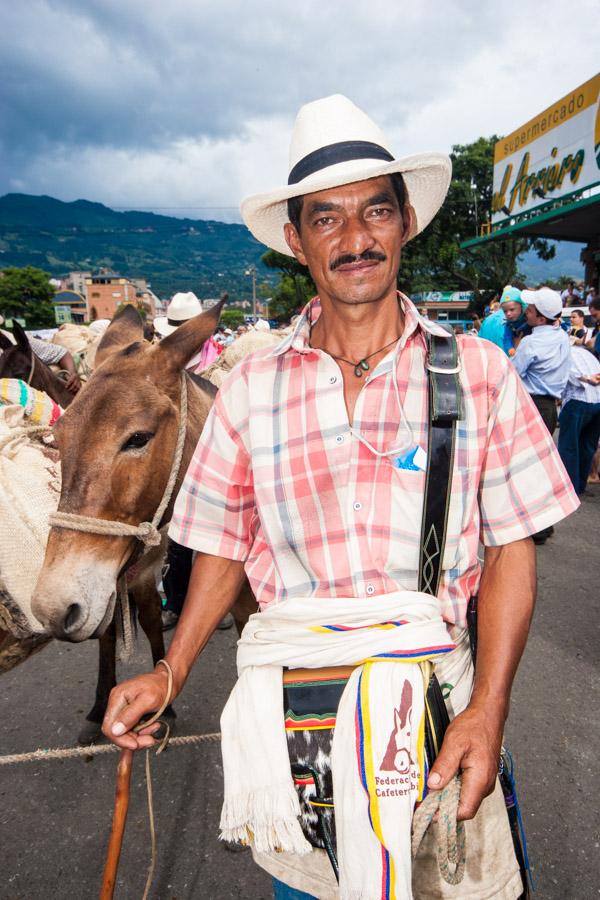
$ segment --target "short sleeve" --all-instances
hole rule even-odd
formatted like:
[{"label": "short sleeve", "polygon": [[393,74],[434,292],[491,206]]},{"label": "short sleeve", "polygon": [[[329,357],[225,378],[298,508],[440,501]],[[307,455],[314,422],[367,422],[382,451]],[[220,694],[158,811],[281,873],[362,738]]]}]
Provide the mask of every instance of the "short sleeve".
[{"label": "short sleeve", "polygon": [[30,344],[37,357],[43,362],[48,365],[54,365],[60,362],[67,352],[67,349],[59,345],[50,343],[36,338],[29,338]]},{"label": "short sleeve", "polygon": [[484,544],[490,546],[501,545],[530,536],[567,516],[579,506],[579,501],[550,434],[530,397],[510,362],[504,359],[496,359],[501,371],[496,371],[496,365],[491,366],[490,379],[492,398],[488,421],[488,442],[482,468],[479,490],[482,538]]},{"label": "short sleeve", "polygon": [[178,543],[195,550],[234,560],[245,561],[251,548],[251,533],[250,524],[254,508],[254,491],[249,454],[244,443],[243,435],[247,430],[247,398],[243,378],[236,372],[229,377],[219,392],[208,416],[176,501],[168,535]]}]

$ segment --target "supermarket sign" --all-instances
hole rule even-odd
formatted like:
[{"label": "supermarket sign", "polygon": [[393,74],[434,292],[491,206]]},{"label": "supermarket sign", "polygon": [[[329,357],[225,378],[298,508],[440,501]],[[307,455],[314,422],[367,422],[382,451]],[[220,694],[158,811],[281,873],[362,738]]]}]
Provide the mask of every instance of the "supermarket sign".
[{"label": "supermarket sign", "polygon": [[493,225],[545,205],[551,201],[600,184],[600,73],[512,133],[496,143],[494,155],[492,217]]}]

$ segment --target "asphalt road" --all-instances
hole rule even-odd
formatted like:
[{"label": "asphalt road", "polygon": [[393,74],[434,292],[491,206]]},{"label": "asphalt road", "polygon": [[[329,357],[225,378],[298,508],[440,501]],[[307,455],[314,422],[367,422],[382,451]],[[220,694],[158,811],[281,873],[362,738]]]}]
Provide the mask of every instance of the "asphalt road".
[{"label": "asphalt road", "polygon": [[[538,604],[529,644],[517,677],[507,738],[516,760],[521,802],[535,874],[538,900],[589,900],[600,895],[600,805],[598,801],[600,733],[598,651],[600,490],[593,487],[577,513],[558,526],[554,538],[538,550],[539,576]],[[0,768],[0,897],[4,900],[85,900],[98,896],[113,805],[116,754],[91,760],[48,761]],[[223,900],[240,897],[258,900],[271,897],[269,878],[253,865],[248,851],[232,853],[217,841],[222,776],[219,744],[170,749],[153,763],[159,861],[151,895],[154,900]],[[44,747],[71,746],[92,699],[97,648],[93,642],[76,646],[54,643],[19,668],[0,678],[1,755]],[[176,702],[178,734],[217,732],[220,710],[234,681],[234,632],[218,632],[200,659],[182,697]],[[150,859],[142,757],[137,758],[132,780],[132,801],[115,895],[118,900],[140,900]],[[141,640],[134,660],[122,677],[149,666],[149,652]]]}]

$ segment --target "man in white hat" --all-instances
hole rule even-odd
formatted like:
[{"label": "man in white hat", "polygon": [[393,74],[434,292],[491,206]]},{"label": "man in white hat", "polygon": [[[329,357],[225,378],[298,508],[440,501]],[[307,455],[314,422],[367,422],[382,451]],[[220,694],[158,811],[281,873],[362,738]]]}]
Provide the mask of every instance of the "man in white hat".
[{"label": "man in white hat", "polygon": [[[460,336],[451,375],[459,375],[463,409],[456,436],[440,588],[419,591],[421,545],[425,487],[439,468],[435,454],[428,474],[429,406],[428,345],[453,340],[441,327],[424,319],[395,285],[403,247],[430,223],[445,198],[451,175],[450,159],[435,152],[396,159],[383,132],[348,99],[337,94],[302,107],[292,136],[288,185],[242,203],[243,218],[257,240],[308,265],[318,293],[277,348],[249,355],[219,390],[177,501],[170,532],[175,540],[198,551],[185,606],[166,658],[178,694],[195,659],[248,576],[261,610],[247,625],[238,648],[238,680],[222,716],[225,799],[221,822],[223,838],[250,842],[256,859],[274,878],[275,895],[355,898],[520,897],[523,888],[496,773],[513,677],[526,640],[535,594],[535,557],[529,535],[572,512],[579,505],[551,439],[509,361],[498,348]],[[462,883],[449,886],[438,874],[435,835],[428,831],[412,869],[410,846],[413,809],[429,790],[433,800],[458,794],[458,772],[462,773],[458,819],[466,821],[466,866]],[[119,746],[135,749],[153,744],[152,736],[130,731],[140,717],[164,701],[167,680],[164,666],[114,689],[103,729]],[[337,850],[323,838],[330,859],[306,840],[298,818],[308,808],[305,824],[331,815],[331,799],[317,794],[321,774],[327,771],[327,751],[319,756],[312,771],[292,777],[286,741],[308,729],[307,748],[331,727],[331,715],[337,715],[331,752]],[[336,713],[318,717],[284,708],[281,670],[292,667],[284,679],[308,679],[311,692],[345,683]],[[450,723],[437,756],[424,750],[426,684],[443,683]],[[477,671],[473,674],[466,629],[468,599],[479,590]],[[476,555],[480,536],[486,548],[484,576]]]}]

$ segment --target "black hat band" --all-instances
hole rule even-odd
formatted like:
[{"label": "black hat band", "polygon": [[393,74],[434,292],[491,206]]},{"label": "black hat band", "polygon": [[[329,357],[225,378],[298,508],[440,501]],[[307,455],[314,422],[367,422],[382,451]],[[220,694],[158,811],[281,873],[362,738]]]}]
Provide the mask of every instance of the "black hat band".
[{"label": "black hat band", "polygon": [[375,143],[364,141],[344,141],[325,146],[312,152],[300,160],[292,169],[288,178],[288,185],[296,184],[318,171],[343,162],[360,159],[374,159],[391,162],[395,159],[385,148]]}]

